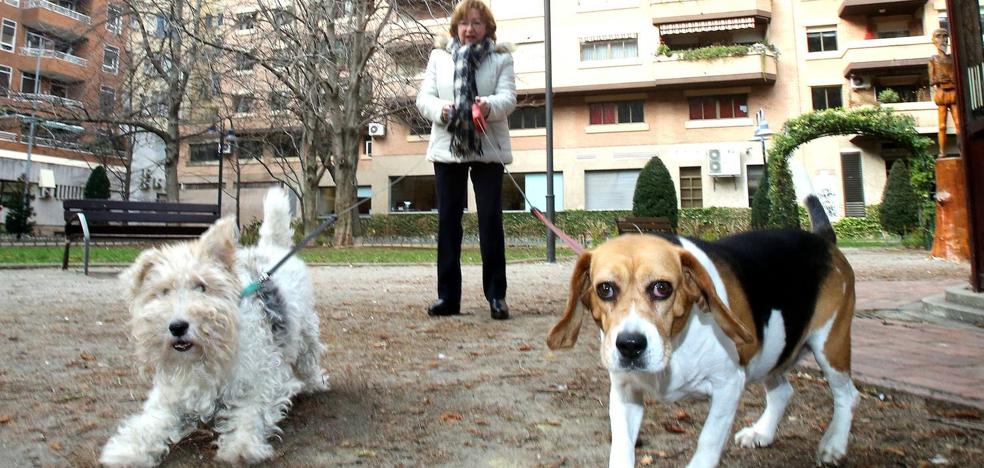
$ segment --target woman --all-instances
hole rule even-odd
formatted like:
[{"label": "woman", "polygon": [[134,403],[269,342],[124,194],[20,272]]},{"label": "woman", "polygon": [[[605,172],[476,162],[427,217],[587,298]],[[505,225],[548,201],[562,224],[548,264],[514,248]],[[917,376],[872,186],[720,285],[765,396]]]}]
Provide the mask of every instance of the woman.
[{"label": "woman", "polygon": [[[506,289],[505,256],[501,200],[503,165],[512,161],[507,118],[515,107],[516,99],[512,56],[508,46],[496,45],[496,24],[489,7],[479,0],[464,0],[457,5],[451,17],[450,40],[441,37],[436,41],[416,102],[418,109],[432,124],[427,159],[434,164],[439,219],[438,234],[438,300],[427,309],[431,317],[460,314],[461,286],[460,254],[462,237],[461,215],[466,206],[468,173],[475,188],[483,271],[483,288],[493,319],[503,320],[510,317],[505,299]],[[488,124],[484,135],[476,131],[472,119],[472,104],[477,104]]]}]

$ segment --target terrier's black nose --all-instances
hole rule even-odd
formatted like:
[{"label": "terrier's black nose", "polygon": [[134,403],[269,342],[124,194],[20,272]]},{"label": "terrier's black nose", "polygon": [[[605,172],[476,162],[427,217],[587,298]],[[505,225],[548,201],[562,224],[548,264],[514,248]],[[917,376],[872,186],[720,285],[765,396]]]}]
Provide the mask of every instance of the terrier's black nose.
[{"label": "terrier's black nose", "polygon": [[647,346],[647,339],[643,334],[635,332],[623,332],[618,335],[616,341],[616,346],[622,356],[626,359],[633,360],[639,357],[645,350]]},{"label": "terrier's black nose", "polygon": [[189,322],[182,320],[177,320],[170,323],[168,328],[171,334],[175,337],[180,337],[184,335],[187,331],[189,327]]}]

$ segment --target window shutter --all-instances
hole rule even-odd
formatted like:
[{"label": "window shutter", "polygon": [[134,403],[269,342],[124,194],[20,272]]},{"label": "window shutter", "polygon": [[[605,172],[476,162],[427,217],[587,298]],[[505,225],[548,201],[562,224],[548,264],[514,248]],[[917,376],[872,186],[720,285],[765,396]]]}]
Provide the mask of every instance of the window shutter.
[{"label": "window shutter", "polygon": [[865,209],[863,184],[861,158],[859,153],[846,153],[841,155],[842,177],[844,189],[845,211],[846,216],[853,217],[865,217]]}]

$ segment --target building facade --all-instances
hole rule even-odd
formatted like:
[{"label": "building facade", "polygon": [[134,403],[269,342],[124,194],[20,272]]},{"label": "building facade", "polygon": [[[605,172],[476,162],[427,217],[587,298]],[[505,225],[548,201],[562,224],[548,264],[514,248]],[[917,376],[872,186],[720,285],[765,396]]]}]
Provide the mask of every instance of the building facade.
[{"label": "building facade", "polygon": [[[31,117],[36,117],[29,178],[34,196],[35,223],[41,231],[55,230],[64,224],[61,199],[82,198],[83,188],[93,167],[99,164],[111,164],[121,158],[105,157],[116,150],[107,146],[110,135],[117,132],[94,125],[78,126],[60,121],[59,117],[93,112],[116,105],[122,79],[121,66],[125,49],[125,25],[122,6],[105,0],[4,0],[0,5],[0,148],[0,190],[3,206],[10,204],[15,181],[26,171]],[[118,191],[121,181],[110,179]]]},{"label": "building facade", "polygon": [[[579,0],[552,4],[552,51],[555,208],[595,210],[630,209],[635,182],[642,167],[651,157],[659,156],[673,177],[681,207],[748,207],[764,171],[763,144],[756,136],[757,116],[763,115],[775,132],[788,119],[818,108],[883,105],[914,116],[919,132],[936,141],[936,107],[930,96],[927,61],[936,51],[930,40],[933,30],[946,24],[945,2],[911,0]],[[546,181],[544,29],[542,2],[489,0],[498,24],[498,40],[514,43],[518,107],[510,118],[514,161],[508,168],[535,205],[544,209]],[[820,138],[798,149],[790,162],[799,196],[816,191],[833,217],[864,216],[864,206],[879,203],[890,164],[904,156],[894,143],[854,136]],[[396,213],[436,210],[432,165],[423,160],[430,126],[427,122],[389,118],[368,126],[358,172],[359,196],[371,198],[370,213]],[[184,159],[182,179],[215,177],[215,170]],[[504,185],[504,206],[509,211],[529,208],[508,180]],[[332,182],[324,180],[322,211],[331,211]],[[448,18],[437,18],[431,24],[435,33],[446,34]],[[419,83],[423,68],[407,69],[407,78]],[[403,175],[408,176],[389,190],[390,183]],[[943,142],[947,151],[955,151],[954,142]],[[260,208],[243,202],[253,214]],[[476,206],[470,193],[469,211]],[[255,185],[266,179],[257,173]]]}]

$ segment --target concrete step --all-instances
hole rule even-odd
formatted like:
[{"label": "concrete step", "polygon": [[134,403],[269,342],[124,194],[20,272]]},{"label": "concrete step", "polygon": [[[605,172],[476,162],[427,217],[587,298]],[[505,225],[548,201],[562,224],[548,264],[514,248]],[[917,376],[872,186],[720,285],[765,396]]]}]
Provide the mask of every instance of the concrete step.
[{"label": "concrete step", "polygon": [[984,293],[976,293],[970,290],[968,284],[946,288],[945,293],[945,300],[948,302],[966,306],[982,310],[984,310]]},{"label": "concrete step", "polygon": [[978,308],[947,301],[945,294],[936,294],[938,295],[928,296],[922,300],[924,313],[935,316],[974,325],[984,324],[984,308]]}]

